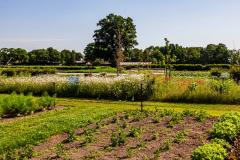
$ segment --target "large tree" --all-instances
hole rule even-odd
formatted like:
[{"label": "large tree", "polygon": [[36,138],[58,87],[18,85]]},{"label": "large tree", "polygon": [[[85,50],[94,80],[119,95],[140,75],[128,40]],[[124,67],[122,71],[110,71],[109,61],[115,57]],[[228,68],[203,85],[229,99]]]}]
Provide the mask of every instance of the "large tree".
[{"label": "large tree", "polygon": [[97,30],[96,29],[94,36],[95,44],[99,53],[103,54],[104,55],[99,57],[104,57],[105,60],[110,61],[113,65],[118,67],[120,63],[120,62],[124,60],[124,52],[125,52],[137,45],[136,36],[136,29],[132,19],[130,17],[124,18],[122,16],[111,14],[110,13],[107,17],[99,21],[97,25],[97,26],[101,27]]}]

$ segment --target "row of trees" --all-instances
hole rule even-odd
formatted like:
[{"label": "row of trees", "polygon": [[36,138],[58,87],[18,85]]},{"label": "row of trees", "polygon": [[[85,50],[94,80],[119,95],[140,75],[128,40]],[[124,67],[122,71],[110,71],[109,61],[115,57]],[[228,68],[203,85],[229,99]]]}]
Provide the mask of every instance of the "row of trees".
[{"label": "row of trees", "polygon": [[74,65],[79,59],[83,58],[82,54],[74,51],[66,50],[62,50],[61,52],[55,49],[50,47],[51,48],[43,49],[38,49],[28,52],[24,49],[18,48],[17,49],[11,48],[4,48],[0,49],[0,64],[3,65],[15,64],[20,65],[28,64],[31,65],[56,65],[60,64],[67,65]]},{"label": "row of trees", "polygon": [[136,37],[136,29],[132,19],[130,17],[126,18],[117,15],[111,14],[105,18],[99,21],[97,26],[101,27],[94,32],[94,42],[87,45],[84,51],[85,59],[92,62],[102,60],[110,62],[117,67],[121,61],[143,61],[152,62],[156,64],[166,64],[169,59],[168,56],[171,58],[171,63],[182,64],[240,64],[240,52],[238,51],[229,50],[224,44],[209,44],[206,48],[200,47],[184,47],[177,44],[171,44],[166,38],[165,41],[167,42],[165,46],[151,46],[143,50],[142,49],[134,48],[137,44]]},{"label": "row of trees", "polygon": [[[224,44],[217,44],[219,45],[209,44],[206,48],[200,47],[183,47],[177,44],[171,44],[169,45],[170,51],[170,55],[175,59],[174,62],[176,64],[240,64],[240,51],[233,50],[229,50]],[[143,50],[135,48],[130,51],[130,53],[126,53],[126,61],[147,61],[152,62],[156,64],[165,64],[165,46],[157,47],[151,46]]]}]

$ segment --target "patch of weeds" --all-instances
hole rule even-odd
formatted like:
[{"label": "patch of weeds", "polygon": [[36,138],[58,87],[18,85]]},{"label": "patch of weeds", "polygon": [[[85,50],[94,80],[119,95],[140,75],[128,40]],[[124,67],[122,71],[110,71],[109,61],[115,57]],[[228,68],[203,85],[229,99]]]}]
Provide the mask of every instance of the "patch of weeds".
[{"label": "patch of weeds", "polygon": [[86,143],[90,143],[94,141],[94,130],[90,129],[89,129],[85,131],[85,141]]},{"label": "patch of weeds", "polygon": [[140,133],[141,133],[141,129],[139,128],[133,127],[131,128],[130,128],[129,132],[128,137],[139,137]]},{"label": "patch of weeds", "polygon": [[62,143],[58,143],[60,144],[57,144],[56,149],[56,157],[58,158],[60,158],[65,155],[64,154],[63,148],[64,146]]},{"label": "patch of weeds", "polygon": [[171,116],[176,112],[174,110],[166,109],[162,109],[164,110],[159,110],[156,114],[160,117]]},{"label": "patch of weeds", "polygon": [[157,149],[161,152],[164,152],[170,150],[172,145],[172,140],[168,139],[163,142],[163,144]]},{"label": "patch of weeds", "polygon": [[110,152],[114,149],[113,148],[112,146],[105,146],[104,149],[105,151]]},{"label": "patch of weeds", "polygon": [[201,110],[201,111],[196,112],[195,117],[196,115],[196,120],[200,122],[202,122],[207,118],[209,117],[208,113],[205,111]]},{"label": "patch of weeds", "polygon": [[128,123],[126,121],[122,121],[124,122],[119,126],[124,129],[128,127]]},{"label": "patch of weeds", "polygon": [[146,142],[142,141],[141,142],[139,146],[141,148],[145,148],[146,144]]},{"label": "patch of weeds", "polygon": [[132,111],[128,114],[132,117],[133,117],[133,120],[131,121],[136,122],[146,118],[147,116],[148,118],[149,112],[145,110],[142,112],[138,110],[136,111]]},{"label": "patch of weeds", "polygon": [[161,121],[161,117],[159,117],[159,116],[155,114],[153,118],[153,123],[160,123]]},{"label": "patch of weeds", "polygon": [[103,125],[104,124],[100,121],[99,120],[96,124],[96,129],[100,129]]},{"label": "patch of weeds", "polygon": [[67,131],[68,137],[61,143],[69,143],[74,141],[75,139],[76,141],[76,136],[73,130],[69,130],[71,131]]},{"label": "patch of weeds", "polygon": [[157,140],[159,137],[159,133],[158,132],[154,132],[152,138],[152,140]]},{"label": "patch of weeds", "polygon": [[114,147],[119,146],[124,144],[126,140],[126,135],[122,129],[118,129],[117,131],[112,133],[111,138],[112,146]]},{"label": "patch of weeds", "polygon": [[185,131],[181,131],[177,132],[177,133],[173,142],[176,143],[180,144],[180,143],[184,142],[186,135],[187,137],[187,132]]},{"label": "patch of weeds", "polygon": [[95,159],[99,156],[99,152],[98,151],[94,151],[92,152],[88,155],[82,158],[82,160],[91,160]]},{"label": "patch of weeds", "polygon": [[135,153],[135,150],[131,149],[132,148],[127,148],[127,158],[131,158]]},{"label": "patch of weeds", "polygon": [[118,123],[119,121],[117,117],[113,117],[111,121],[111,123]]},{"label": "patch of weeds", "polygon": [[182,110],[182,115],[185,117],[191,117],[196,115],[196,111],[190,110],[184,110],[183,112]]},{"label": "patch of weeds", "polygon": [[11,150],[6,151],[6,153],[2,155],[0,155],[0,159],[7,160],[15,159],[19,160],[17,159],[21,160],[30,159],[33,155],[33,151],[31,146],[28,146],[24,147],[20,149],[14,150],[15,151]]},{"label": "patch of weeds", "polygon": [[180,122],[181,119],[182,121],[184,117],[183,116],[181,113],[174,113],[171,118],[171,119],[168,124],[167,127],[170,128],[174,127],[174,126]]}]

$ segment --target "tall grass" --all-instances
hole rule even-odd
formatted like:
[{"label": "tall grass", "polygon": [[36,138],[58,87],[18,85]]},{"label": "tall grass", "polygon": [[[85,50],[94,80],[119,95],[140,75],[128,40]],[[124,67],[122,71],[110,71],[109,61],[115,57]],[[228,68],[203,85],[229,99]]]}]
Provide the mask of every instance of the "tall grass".
[{"label": "tall grass", "polygon": [[[57,97],[69,97],[90,98],[105,99],[128,100],[139,100],[140,98],[149,99],[152,95],[154,79],[146,76],[139,75],[137,76],[132,76],[112,78],[94,77],[81,78],[77,77],[80,80],[75,82],[69,81],[67,77],[53,76],[29,77],[19,77],[5,78],[0,80],[0,93],[10,93],[14,91],[18,93],[24,93],[26,94],[30,92],[36,95],[42,95],[45,91],[52,95],[56,93]],[[141,84],[143,84],[142,95],[141,94]]]},{"label": "tall grass", "polygon": [[175,78],[169,81],[165,81],[164,79],[158,79],[155,84],[154,87],[154,91],[153,100],[159,101],[172,102],[177,102],[200,103],[212,103],[235,104],[240,104],[240,86],[236,84],[233,80],[223,80],[207,79],[185,78]]}]

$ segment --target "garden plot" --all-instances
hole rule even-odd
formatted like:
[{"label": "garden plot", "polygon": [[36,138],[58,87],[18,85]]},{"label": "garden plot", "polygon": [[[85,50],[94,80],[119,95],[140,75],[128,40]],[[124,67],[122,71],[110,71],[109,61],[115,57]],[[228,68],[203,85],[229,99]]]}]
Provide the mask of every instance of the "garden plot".
[{"label": "garden plot", "polygon": [[208,117],[205,112],[186,111],[179,113],[169,110],[160,110],[155,112],[146,111],[142,112],[138,111],[132,111],[119,113],[112,117],[98,121],[97,123],[90,123],[87,127],[78,129],[73,131],[68,131],[62,134],[53,136],[43,143],[33,148],[34,156],[32,159],[63,159],[67,158],[72,159],[145,159],[143,158],[152,159],[191,159],[192,152],[198,147],[208,142],[209,133],[208,132],[212,127],[213,124],[217,121],[217,117]]}]

